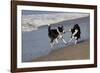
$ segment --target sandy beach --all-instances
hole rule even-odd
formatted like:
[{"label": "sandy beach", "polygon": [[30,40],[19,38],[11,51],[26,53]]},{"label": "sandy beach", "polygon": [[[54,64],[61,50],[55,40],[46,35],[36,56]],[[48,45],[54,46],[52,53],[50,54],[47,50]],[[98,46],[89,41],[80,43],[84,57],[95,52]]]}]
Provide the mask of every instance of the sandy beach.
[{"label": "sandy beach", "polygon": [[31,62],[42,61],[52,61],[65,60],[76,60],[89,59],[89,53],[90,55],[89,49],[90,51],[89,45],[89,41],[84,41],[86,42],[81,42],[76,45],[71,45],[67,46],[64,48],[58,49],[56,50],[52,50],[52,52],[45,56],[37,58],[32,60]]}]

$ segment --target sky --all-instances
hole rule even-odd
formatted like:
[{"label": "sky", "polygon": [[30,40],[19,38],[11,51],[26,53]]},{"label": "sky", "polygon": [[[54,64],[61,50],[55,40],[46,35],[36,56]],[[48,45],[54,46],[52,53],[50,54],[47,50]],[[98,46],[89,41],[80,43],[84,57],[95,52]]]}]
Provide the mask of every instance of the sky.
[{"label": "sky", "polygon": [[[70,13],[68,12],[62,12],[58,11],[60,12],[52,11],[41,11],[29,10],[22,10],[22,15],[26,15],[37,14],[45,14],[58,13]],[[77,13],[75,12],[69,12],[72,13]],[[83,13],[81,14],[86,14],[84,13]]]}]

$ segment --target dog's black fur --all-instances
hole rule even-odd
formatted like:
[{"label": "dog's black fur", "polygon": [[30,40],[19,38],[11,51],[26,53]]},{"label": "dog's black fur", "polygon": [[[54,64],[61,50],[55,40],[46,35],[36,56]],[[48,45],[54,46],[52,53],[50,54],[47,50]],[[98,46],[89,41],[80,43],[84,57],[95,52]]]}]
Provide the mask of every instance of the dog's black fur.
[{"label": "dog's black fur", "polygon": [[[58,26],[58,28],[57,29],[51,29],[51,26],[48,26],[48,35],[51,40],[50,43],[52,43],[56,38],[58,38],[58,37],[60,35],[59,32],[61,33],[63,33],[63,26],[60,27]],[[58,29],[58,31],[57,30]],[[58,32],[58,31],[60,31]]]},{"label": "dog's black fur", "polygon": [[75,36],[77,41],[81,36],[80,37],[81,32],[80,27],[78,24],[75,24],[73,28],[71,30],[71,34],[72,32],[71,39],[73,35],[76,29],[77,30],[79,31],[74,35],[74,38]]}]

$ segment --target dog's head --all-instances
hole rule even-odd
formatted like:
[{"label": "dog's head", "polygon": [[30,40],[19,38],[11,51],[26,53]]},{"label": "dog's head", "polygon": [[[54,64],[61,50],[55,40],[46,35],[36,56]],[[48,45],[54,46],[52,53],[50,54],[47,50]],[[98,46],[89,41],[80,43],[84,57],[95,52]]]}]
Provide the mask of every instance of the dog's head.
[{"label": "dog's head", "polygon": [[75,23],[74,28],[79,28],[79,26],[80,25],[76,24]]},{"label": "dog's head", "polygon": [[59,32],[64,33],[65,33],[64,28],[63,26],[58,26],[58,28]]}]

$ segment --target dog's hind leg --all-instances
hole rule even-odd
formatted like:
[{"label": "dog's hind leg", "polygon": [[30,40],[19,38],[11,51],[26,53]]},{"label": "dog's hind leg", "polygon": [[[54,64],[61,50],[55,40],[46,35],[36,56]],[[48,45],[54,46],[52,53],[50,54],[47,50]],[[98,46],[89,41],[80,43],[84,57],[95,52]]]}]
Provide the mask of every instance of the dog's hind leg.
[{"label": "dog's hind leg", "polygon": [[51,49],[53,46],[53,44],[51,42],[50,45]]},{"label": "dog's hind leg", "polygon": [[77,41],[79,40],[75,40],[75,44],[77,44]]},{"label": "dog's hind leg", "polygon": [[51,49],[52,47],[53,49],[54,42],[53,38],[50,42]]},{"label": "dog's hind leg", "polygon": [[75,44],[77,44],[78,40],[77,41],[77,37],[75,37]]},{"label": "dog's hind leg", "polygon": [[58,45],[58,39],[56,37],[55,41]]}]

